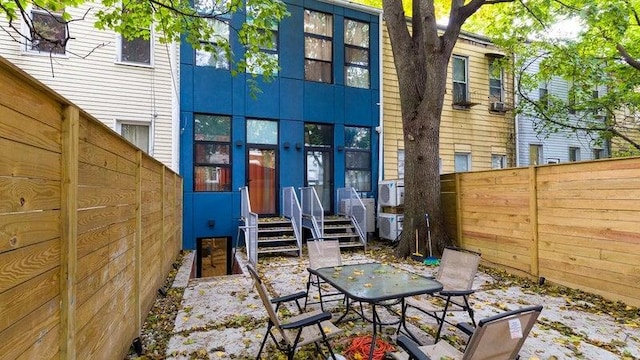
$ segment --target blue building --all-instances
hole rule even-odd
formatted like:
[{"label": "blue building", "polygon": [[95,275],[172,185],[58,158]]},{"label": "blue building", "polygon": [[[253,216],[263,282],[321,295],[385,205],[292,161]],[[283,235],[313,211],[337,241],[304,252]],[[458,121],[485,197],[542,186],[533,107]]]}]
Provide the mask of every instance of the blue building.
[{"label": "blue building", "polygon": [[[262,93],[253,98],[247,81],[253,75],[241,73],[233,77],[227,61],[195,49],[184,41],[181,46],[181,112],[180,171],[184,178],[184,249],[195,249],[199,238],[224,238],[234,245],[237,238],[241,203],[240,187],[248,186],[251,195],[252,211],[262,215],[278,215],[281,211],[281,188],[315,186],[326,212],[336,211],[335,192],[339,187],[352,186],[363,196],[374,196],[378,173],[378,134],[376,130],[380,117],[380,30],[381,18],[379,10],[345,2],[305,0],[285,0],[290,16],[284,19],[274,31],[274,47],[263,50],[279,60],[280,70],[272,82],[257,80]],[[242,54],[243,50],[230,26],[239,27],[245,19],[243,13],[237,12],[225,22],[218,22],[219,34],[228,34],[233,54]]]}]

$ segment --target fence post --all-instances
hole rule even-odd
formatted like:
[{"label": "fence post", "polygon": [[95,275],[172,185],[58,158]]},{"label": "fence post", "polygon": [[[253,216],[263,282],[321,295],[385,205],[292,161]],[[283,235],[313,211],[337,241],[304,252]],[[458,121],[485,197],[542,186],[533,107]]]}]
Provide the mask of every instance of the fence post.
[{"label": "fence post", "polygon": [[537,196],[537,166],[529,166],[529,212],[531,231],[531,240],[530,251],[531,265],[530,267],[531,275],[538,277],[539,276],[539,272],[538,231],[538,219]]},{"label": "fence post", "polygon": [[60,324],[61,328],[60,335],[60,359],[72,360],[76,358],[76,327],[76,304],[75,291],[77,272],[77,242],[78,220],[77,216],[78,200],[79,122],[79,108],[67,105],[63,112],[62,139],[62,161],[61,198],[61,242],[60,275],[61,315]]},{"label": "fence post", "polygon": [[460,176],[461,178],[461,173],[454,173],[455,185],[455,196],[456,226],[457,238],[458,246],[463,247],[462,224],[462,215],[461,184],[460,186],[461,181]]},{"label": "fence post", "polygon": [[163,279],[167,276],[167,271],[170,265],[167,260],[168,260],[168,255],[171,255],[171,252],[167,253],[167,237],[166,230],[167,228],[165,219],[166,215],[166,165],[162,167],[161,176],[162,176],[161,183],[161,213],[162,219],[161,224],[162,228],[161,233],[162,233],[161,246],[161,262],[162,264],[161,269],[160,278]]},{"label": "fence post", "polygon": [[142,327],[142,315],[141,292],[141,277],[142,257],[141,253],[142,231],[142,151],[138,149],[136,156],[137,167],[136,172],[136,218],[135,241],[135,287],[134,291],[135,303],[135,315],[136,327],[139,331]]}]

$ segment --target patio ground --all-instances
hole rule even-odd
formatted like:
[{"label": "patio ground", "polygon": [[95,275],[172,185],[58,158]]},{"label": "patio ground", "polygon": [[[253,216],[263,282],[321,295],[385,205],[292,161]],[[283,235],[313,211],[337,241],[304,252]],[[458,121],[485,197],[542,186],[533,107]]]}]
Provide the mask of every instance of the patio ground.
[{"label": "patio ground", "polygon": [[[547,284],[540,286],[532,282],[494,269],[482,267],[473,286],[478,289],[471,300],[476,312],[476,320],[508,310],[540,303],[545,308],[519,354],[523,359],[640,359],[640,311],[624,304],[607,301],[597,296],[566,288]],[[183,294],[173,329],[166,328],[167,347],[155,345],[157,351],[165,352],[150,358],[189,359],[254,359],[266,330],[267,315],[248,274],[212,278],[188,279],[188,270],[194,254],[187,254],[173,284],[174,294]],[[274,297],[306,289],[308,258],[304,257],[266,257],[259,260],[258,270]],[[394,259],[388,246],[383,246],[366,252],[347,252],[342,254],[344,264],[374,261],[390,263],[417,273],[431,275],[438,267],[429,267],[416,262]],[[343,334],[333,338],[332,343],[339,352],[345,351],[352,337],[369,332],[372,325],[357,321],[346,321],[339,324]],[[434,341],[428,333],[434,333],[436,321],[413,310],[408,316],[414,333],[419,334],[423,344]],[[465,342],[462,334],[453,327],[444,327],[444,339],[460,347]],[[315,355],[313,345],[298,352],[295,359],[326,358]],[[286,358],[270,346],[263,359]],[[393,327],[385,330],[384,339],[394,343]],[[327,307],[336,315],[340,314],[339,303],[333,303]],[[150,338],[152,331],[142,335],[145,344],[154,343]],[[239,253],[240,266],[246,270],[246,258]],[[449,318],[455,321],[457,316],[466,321],[462,313],[451,313]],[[383,312],[383,318],[392,319],[392,314]],[[154,319],[171,315],[151,314]]]}]

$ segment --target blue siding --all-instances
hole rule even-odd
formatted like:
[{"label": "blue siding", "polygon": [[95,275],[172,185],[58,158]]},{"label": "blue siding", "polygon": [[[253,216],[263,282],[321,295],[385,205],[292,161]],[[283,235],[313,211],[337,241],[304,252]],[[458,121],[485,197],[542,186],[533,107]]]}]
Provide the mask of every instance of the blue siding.
[{"label": "blue siding", "polygon": [[[282,187],[288,186],[303,187],[305,177],[304,124],[310,122],[334,124],[334,188],[344,186],[344,150],[340,150],[344,145],[344,126],[361,126],[370,128],[372,137],[371,161],[372,181],[378,178],[378,135],[374,130],[379,124],[379,63],[380,59],[379,38],[380,25],[378,15],[314,0],[286,0],[291,16],[283,20],[279,28],[280,39],[279,52],[280,70],[274,81],[266,83],[260,78],[255,79],[262,92],[253,98],[247,80],[252,75],[240,74],[232,76],[230,71],[194,66],[194,50],[184,41],[181,47],[181,104],[180,171],[184,178],[184,249],[195,249],[196,238],[230,236],[235,244],[240,216],[240,199],[239,188],[245,185],[247,173],[246,118],[279,120],[278,154],[279,162],[278,184]],[[193,113],[232,116],[231,141],[232,186],[230,192],[194,192],[193,165],[194,160]],[[333,61],[334,84],[304,81],[304,12],[305,8],[334,14]],[[358,89],[344,86],[344,57],[343,30],[345,17],[370,22],[370,89]],[[231,32],[231,43],[234,54],[241,55],[243,50],[237,40],[235,32]],[[231,21],[238,27],[245,19],[238,13]]]}]

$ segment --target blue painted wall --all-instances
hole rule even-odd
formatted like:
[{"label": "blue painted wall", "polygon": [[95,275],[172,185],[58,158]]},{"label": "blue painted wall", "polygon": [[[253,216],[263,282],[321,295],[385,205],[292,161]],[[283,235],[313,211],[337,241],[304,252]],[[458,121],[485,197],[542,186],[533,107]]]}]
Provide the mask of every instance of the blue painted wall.
[{"label": "blue painted wall", "polygon": [[[233,77],[229,71],[194,65],[194,52],[191,46],[183,41],[181,48],[181,107],[180,170],[184,180],[184,249],[195,249],[196,238],[231,236],[235,244],[240,215],[240,195],[238,189],[246,184],[246,118],[279,120],[279,183],[281,187],[304,187],[304,124],[310,122],[334,124],[334,188],[344,187],[344,152],[336,149],[344,145],[344,126],[362,126],[371,128],[372,141],[371,187],[374,192],[378,166],[378,135],[374,128],[379,125],[379,63],[380,59],[379,38],[380,27],[378,15],[313,0],[286,0],[290,16],[281,22],[279,30],[279,60],[281,69],[274,81],[267,83],[257,80],[262,93],[256,98],[251,97],[245,73]],[[232,192],[193,192],[193,113],[232,116]],[[333,42],[333,84],[304,81],[304,34],[303,25],[305,8],[333,14],[334,33]],[[370,89],[345,87],[343,29],[345,17],[370,23]],[[242,48],[231,31],[231,41],[234,54],[242,54]],[[243,20],[239,14],[232,17],[232,24],[239,26]],[[210,226],[209,221],[214,220],[216,225]]]}]

